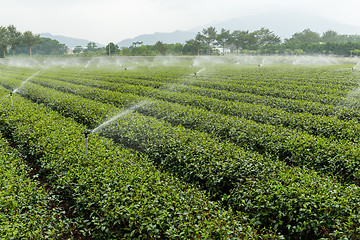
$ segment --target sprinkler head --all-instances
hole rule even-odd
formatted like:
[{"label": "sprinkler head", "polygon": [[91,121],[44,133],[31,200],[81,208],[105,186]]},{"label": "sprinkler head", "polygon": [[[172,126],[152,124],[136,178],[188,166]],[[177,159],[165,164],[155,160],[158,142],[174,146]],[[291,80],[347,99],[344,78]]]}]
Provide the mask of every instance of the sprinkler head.
[{"label": "sprinkler head", "polygon": [[91,130],[86,130],[82,133],[85,135],[85,138],[88,138],[88,136],[91,132]]},{"label": "sprinkler head", "polygon": [[13,94],[13,92],[10,92],[10,96],[14,95]]}]

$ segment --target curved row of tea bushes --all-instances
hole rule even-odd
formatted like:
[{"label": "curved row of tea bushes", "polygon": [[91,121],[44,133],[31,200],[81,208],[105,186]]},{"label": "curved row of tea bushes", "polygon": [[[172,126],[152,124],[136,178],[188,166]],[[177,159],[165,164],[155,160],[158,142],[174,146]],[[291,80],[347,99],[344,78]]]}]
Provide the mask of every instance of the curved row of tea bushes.
[{"label": "curved row of tea bushes", "polygon": [[[243,149],[226,141],[221,140],[208,134],[190,130],[180,126],[173,126],[166,122],[134,113],[123,117],[106,129],[105,134],[122,143],[144,152],[163,169],[175,173],[184,180],[194,183],[207,190],[213,195],[229,203],[232,208],[242,212],[244,210],[254,224],[265,227],[274,228],[289,238],[352,237],[357,235],[359,230],[358,209],[360,202],[357,197],[360,193],[359,188],[353,185],[346,186],[339,184],[335,178],[322,176],[314,171],[303,168],[287,166],[284,162],[271,159]],[[77,109],[76,105],[93,106],[95,101],[82,98],[69,94],[62,93],[64,99],[72,99],[73,104],[63,103],[57,101],[56,91],[38,86],[38,91],[32,93],[32,99],[36,98],[55,109],[65,107],[74,112],[72,109]],[[46,98],[40,95],[46,91],[51,92]],[[94,123],[99,116],[89,116],[94,117]],[[57,102],[56,106],[50,103],[53,102]],[[89,112],[93,111],[88,107]]]},{"label": "curved row of tea bushes", "polygon": [[134,152],[121,148],[108,139],[92,134],[89,140],[89,156],[84,158],[84,140],[82,136],[83,126],[48,109],[17,96],[16,102],[12,108],[9,102],[0,106],[1,111],[6,112],[6,117],[12,132],[12,140],[16,145],[21,147],[22,154],[36,156],[34,163],[57,194],[65,200],[71,200],[73,210],[84,217],[83,226],[86,230],[87,236],[96,239],[130,238],[149,239],[164,239],[168,238],[195,239],[276,239],[274,235],[259,235],[248,225],[242,222],[243,216],[224,210],[216,203],[209,200],[207,194],[185,184],[170,175],[158,170],[143,156],[139,156]]},{"label": "curved row of tea bushes", "polygon": [[[292,91],[293,95],[296,92],[300,92],[306,95],[308,93],[315,96],[320,94],[325,96],[330,95],[334,95],[338,97],[343,96],[347,97],[347,93],[358,86],[357,81],[349,80],[349,76],[343,77],[348,72],[338,72],[335,70],[331,70],[326,73],[319,72],[319,70],[308,74],[300,69],[293,73],[295,76],[284,73],[274,74],[272,73],[271,69],[264,71],[263,74],[253,74],[243,73],[242,70],[237,70],[231,69],[229,73],[219,74],[205,71],[205,72],[197,75],[197,81],[194,81],[194,74],[188,74],[188,71],[182,75],[182,78],[177,80],[179,83],[214,89],[237,91],[243,92],[247,90],[256,92],[262,96],[265,92],[263,91],[259,91],[259,89],[268,89],[267,93],[272,94],[277,93],[280,89],[284,91]],[[121,82],[129,80],[120,75],[110,78],[105,75],[95,73],[95,77],[86,73],[86,79],[101,79],[114,82]],[[313,75],[318,80],[320,78],[315,75],[320,75],[322,75],[323,81],[312,82]],[[152,79],[146,78],[147,79],[157,83],[161,81],[157,76]],[[346,86],[349,82],[351,86]],[[167,83],[173,83],[173,80]],[[300,76],[296,76],[297,72]]]},{"label": "curved row of tea bushes", "polygon": [[320,137],[315,137],[306,133],[278,126],[257,123],[243,118],[224,115],[205,110],[177,104],[159,101],[153,101],[136,109],[136,111],[146,115],[162,119],[175,125],[181,125],[187,128],[203,131],[213,134],[223,139],[226,139],[246,148],[263,153],[268,153],[277,156],[291,165],[306,166],[313,168],[320,172],[329,173],[339,177],[343,182],[360,184],[360,148],[355,144],[345,141],[329,141],[328,139]]},{"label": "curved row of tea bushes", "polygon": [[[307,132],[311,134],[334,139],[343,139],[358,143],[360,139],[360,126],[356,120],[351,120],[347,121],[341,120],[335,117],[314,115],[309,113],[292,113],[279,109],[273,108],[263,105],[259,105],[247,103],[243,103],[232,101],[226,101],[198,95],[194,94],[173,92],[156,89],[147,92],[141,87],[124,87],[121,89],[117,89],[118,92],[102,90],[89,87],[84,87],[73,84],[53,80],[41,83],[44,85],[54,88],[73,93],[94,99],[98,99],[107,102],[107,95],[113,99],[125,99],[121,92],[128,93],[141,96],[138,98],[146,97],[153,98],[176,103],[198,107],[229,115],[243,117],[260,123],[264,123],[274,125],[281,125],[285,127],[291,128]],[[8,79],[0,79],[0,84],[7,86],[7,82],[12,82]],[[132,102],[136,97],[131,95],[128,102]],[[34,82],[41,81],[34,79]],[[122,100],[118,101],[121,105]]]},{"label": "curved row of tea bushes", "polygon": [[[140,83],[136,82],[131,82],[130,80],[125,83],[130,83],[130,88],[136,88],[138,92],[135,93],[144,95],[147,92],[155,91],[152,89],[147,87],[161,88],[165,91],[171,91],[187,93],[192,93],[203,96],[224,100],[244,102],[255,104],[260,104],[274,108],[280,108],[290,112],[307,112],[315,115],[334,116],[342,120],[360,119],[360,111],[356,109],[350,108],[343,106],[336,106],[323,104],[316,102],[301,100],[295,100],[284,98],[257,95],[249,93],[244,93],[232,92],[225,90],[217,90],[209,88],[204,88],[187,85],[154,84],[148,83],[143,80]],[[66,77],[66,79],[59,79],[59,76],[52,77],[52,74],[45,75],[42,77],[38,77],[32,81],[45,86],[52,86],[58,80],[79,85],[84,85],[104,89],[116,91],[118,89],[126,89],[126,86],[123,81],[120,83],[113,83],[97,80],[92,80],[84,78],[72,78]],[[138,85],[141,84],[141,86],[131,87],[131,85]],[[50,81],[49,79],[54,79]]]},{"label": "curved row of tea bushes", "polygon": [[[111,77],[110,73],[99,73],[90,71],[95,74],[89,75],[89,73],[84,75],[71,72],[73,75],[64,74],[67,71],[51,70],[47,70],[40,74],[39,78],[46,79],[64,80],[68,82],[79,83],[107,89],[109,89],[108,85],[112,88],[116,87],[116,84],[125,84],[138,85],[150,87],[167,89],[170,83],[180,83],[175,89],[175,85],[169,88],[173,90],[176,89],[180,91],[191,92],[202,95],[209,96],[226,100],[230,100],[243,101],[258,104],[264,104],[272,107],[283,108],[289,111],[302,112],[306,111],[314,114],[329,115],[334,114],[341,119],[345,119],[358,118],[359,112],[349,107],[359,108],[359,101],[355,98],[332,96],[329,92],[335,83],[328,83],[323,87],[327,94],[316,94],[306,97],[308,94],[295,89],[295,86],[288,90],[271,86],[271,80],[267,85],[273,88],[269,91],[273,94],[279,92],[273,96],[263,94],[266,86],[249,86],[243,84],[239,86],[234,83],[230,84],[223,81],[194,81],[194,79],[185,79],[169,80],[167,83],[163,81],[159,82],[159,77],[145,76],[140,77],[136,76],[140,79],[130,78],[126,78],[118,76]],[[304,79],[304,85],[307,85],[308,79]],[[351,91],[351,88],[348,88],[345,95]],[[259,80],[254,79],[251,81],[259,82]],[[255,87],[257,90],[249,91]],[[10,77],[16,77],[13,73]],[[242,79],[242,82],[250,80]],[[287,81],[282,81],[283,85]],[[334,89],[335,93],[339,90]],[[145,88],[144,91],[150,91]],[[97,79],[102,81],[95,81]]]},{"label": "curved row of tea bushes", "polygon": [[[212,133],[222,138],[228,139],[241,146],[245,146],[253,150],[261,152],[267,152],[277,156],[289,163],[297,165],[306,165],[312,167],[318,171],[333,174],[341,179],[345,182],[358,184],[360,179],[359,168],[359,159],[360,153],[357,147],[352,143],[345,141],[333,141],[320,137],[315,137],[311,135],[279,126],[257,123],[247,119],[229,116],[187,106],[157,100],[145,105],[139,107],[136,111],[152,116],[163,119],[174,124],[180,124],[188,128]],[[142,99],[130,94],[120,94],[113,92],[99,90],[95,92],[93,88],[63,83],[57,86],[55,81],[46,84],[62,91],[68,91],[80,94],[84,97],[94,99],[106,103],[124,107],[135,103],[138,101],[151,101],[148,99]],[[59,99],[61,94],[55,92],[50,95],[59,95]],[[116,112],[114,108],[105,108],[100,109],[108,109]],[[32,94],[37,96],[41,93],[34,93]],[[72,110],[66,111],[69,114]],[[96,107],[93,107],[92,113]]]},{"label": "curved row of tea bushes", "polygon": [[[37,180],[30,178],[29,173],[31,170],[23,161],[20,157],[20,154],[13,149],[9,147],[9,142],[2,138],[0,133],[0,226],[0,233],[1,239],[54,239],[59,237],[66,238],[71,237],[72,231],[72,224],[65,216],[63,211],[54,197],[51,192],[47,191]],[[1,128],[4,128],[4,122],[0,120]]]},{"label": "curved row of tea bushes", "polygon": [[[220,81],[219,77],[211,81],[210,82],[206,76],[205,80],[194,81],[194,77],[186,77],[174,80],[175,79],[170,80],[164,77],[164,81],[158,81],[162,78],[158,76],[145,76],[136,78],[125,78],[121,75],[109,77],[109,73],[105,74],[98,74],[92,70],[91,73],[81,74],[74,74],[75,76],[65,74],[61,71],[51,70],[58,76],[51,77],[48,70],[44,77],[59,79],[64,78],[69,81],[79,78],[83,78],[89,80],[99,79],[117,83],[124,83],[137,85],[141,85],[158,88],[158,87],[165,86],[170,83],[177,83],[205,88],[215,89],[219,90],[230,91],[234,93],[242,93],[253,94],[265,97],[284,98],[298,100],[314,101],[324,104],[337,106],[338,105],[350,106],[354,107],[358,106],[359,101],[347,97],[348,93],[357,86],[350,87],[344,90],[340,89],[333,89],[336,82],[328,82],[321,87],[321,94],[317,93],[312,93],[311,90],[317,87],[318,83],[315,83],[316,86],[311,85],[309,78],[302,77],[303,82],[300,86],[291,82],[294,80],[288,80],[283,76],[278,76],[286,79],[279,82],[281,87],[273,85],[278,81],[272,78],[266,82],[262,82],[264,77],[268,78],[268,76],[249,76],[249,80],[246,75],[239,79],[235,80],[231,80],[231,78],[236,78],[236,76],[232,75],[224,81],[225,80]],[[287,90],[284,85],[290,85]],[[333,91],[333,95],[329,93]],[[332,74],[337,73],[333,71]]]},{"label": "curved row of tea bushes", "polygon": [[190,86],[177,85],[170,88],[171,91],[189,93],[197,94],[198,95],[227,101],[231,101],[249,103],[253,104],[260,105],[268,106],[272,108],[282,109],[286,111],[291,112],[300,113],[305,112],[316,115],[335,116],[341,120],[346,119],[353,119],[360,120],[360,111],[357,109],[350,108],[343,106],[326,105],[318,102],[314,102],[305,100],[295,100],[286,98],[258,95],[251,93],[243,92],[245,93],[233,92],[225,90],[215,90],[215,89]]},{"label": "curved row of tea bushes", "polygon": [[[352,76],[341,66],[323,69],[312,69],[304,67],[295,69],[289,72],[287,67],[279,69],[273,68],[267,68],[261,72],[250,68],[230,68],[225,71],[221,71],[221,68],[214,67],[214,69],[208,68],[197,67],[181,69],[165,67],[164,69],[158,69],[140,72],[135,71],[131,71],[126,76],[115,70],[111,71],[99,71],[90,69],[86,71],[79,72],[71,71],[69,75],[67,71],[57,71],[63,77],[84,77],[88,79],[101,79],[116,82],[128,81],[130,77],[133,80],[150,80],[154,82],[167,82],[190,80],[183,83],[196,85],[208,83],[213,84],[212,88],[217,88],[216,85],[226,83],[226,85],[246,84],[250,86],[272,86],[276,87],[280,85],[291,89],[304,88],[303,92],[314,91],[328,93],[330,92],[324,89],[334,90],[336,95],[340,91],[348,91],[359,85],[355,79],[357,75]],[[198,74],[197,79],[201,81],[194,82],[194,72],[204,68],[205,71]]]},{"label": "curved row of tea bushes", "polygon": [[[111,78],[107,77],[107,75],[97,75],[93,76],[89,75],[83,76],[81,75],[76,77],[72,76],[61,77],[61,73],[57,76],[51,77],[51,73],[44,76],[56,79],[66,79],[66,81],[76,81],[77,79],[96,80],[106,81],[114,83],[123,83],[135,85],[140,85],[157,88],[162,87],[166,87],[170,84],[178,83],[182,85],[196,86],[201,88],[226,91],[229,91],[233,93],[240,93],[251,94],[266,97],[283,98],[291,100],[303,100],[313,102],[317,102],[322,104],[338,106],[339,105],[355,107],[359,105],[359,100],[348,98],[347,96],[349,92],[357,86],[350,87],[339,94],[337,89],[331,90],[333,86],[329,83],[322,87],[322,94],[314,93],[299,89],[297,89],[297,85],[293,85],[285,90],[283,86],[279,87],[274,86],[271,81],[264,86],[264,84],[259,84],[255,86],[250,84],[254,82],[259,82],[258,78],[250,81],[246,79],[239,80],[240,82],[229,83],[226,81],[222,81],[218,79],[216,81],[200,80],[195,81],[194,77],[178,79],[176,82],[172,80],[166,83],[164,82],[159,82],[158,79],[140,79],[142,80],[124,78],[115,76]],[[244,80],[249,84],[243,84]],[[307,82],[307,78],[302,81]],[[283,80],[281,84],[285,84]],[[335,94],[330,94],[331,91]],[[102,84],[98,82],[97,84]]]}]

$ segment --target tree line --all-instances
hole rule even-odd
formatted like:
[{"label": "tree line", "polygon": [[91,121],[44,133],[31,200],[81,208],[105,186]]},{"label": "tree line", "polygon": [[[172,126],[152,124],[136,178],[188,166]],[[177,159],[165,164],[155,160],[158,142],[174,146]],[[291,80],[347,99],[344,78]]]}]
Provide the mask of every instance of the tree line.
[{"label": "tree line", "polygon": [[65,44],[60,44],[58,41],[47,38],[42,38],[38,35],[32,33],[32,31],[28,31],[22,32],[18,31],[14,25],[10,25],[6,27],[0,25],[0,47],[2,54],[0,54],[1,57],[5,58],[8,53],[12,52],[13,57],[16,54],[29,54],[31,57],[34,50],[36,54],[47,55],[63,54],[67,52],[68,48]]},{"label": "tree line", "polygon": [[[348,56],[355,55],[360,55],[360,35],[343,35],[331,30],[326,31],[322,35],[307,28],[301,32],[294,33],[291,37],[283,40],[267,28],[262,28],[252,32],[248,31],[236,30],[232,32],[223,28],[219,33],[214,27],[208,27],[197,33],[194,39],[188,40],[184,46],[186,52],[190,52],[195,55],[216,53],[219,54],[224,54],[226,47],[231,52],[247,54],[285,54],[289,55],[310,54],[332,54]],[[216,48],[220,48],[223,52],[216,52]]]},{"label": "tree line", "polygon": [[307,28],[301,32],[294,33],[291,37],[283,40],[269,29],[263,28],[252,32],[247,30],[239,30],[231,31],[223,28],[218,32],[215,27],[208,27],[197,33],[195,37],[189,40],[184,44],[164,44],[159,40],[154,46],[142,45],[142,42],[134,42],[132,46],[118,50],[118,54],[125,55],[155,55],[159,54],[164,55],[168,54],[183,55],[214,55],[225,54],[225,52],[256,55],[261,54],[278,54],[291,55],[314,54],[332,54],[346,56],[360,56],[360,35],[343,35],[331,30],[326,31],[322,35]]},{"label": "tree line", "polygon": [[[144,45],[143,42],[135,42],[129,47],[120,48],[115,44],[111,42],[105,47],[98,48],[94,42],[89,42],[86,47],[77,46],[72,53],[91,56],[102,55],[145,56],[166,55],[218,55],[227,53],[248,54],[254,55],[265,54],[278,54],[291,55],[314,54],[330,54],[346,56],[360,56],[360,35],[344,35],[332,30],[328,30],[321,35],[307,28],[301,32],[294,33],[290,38],[283,40],[269,29],[263,28],[254,31],[244,30],[239,30],[231,31],[223,28],[219,31],[214,27],[210,26],[197,33],[195,37],[189,40],[184,44],[179,43],[171,44],[166,44],[160,41],[157,42],[153,45]],[[11,25],[7,27],[0,27],[0,47],[2,51],[1,57],[6,57],[8,53],[17,54],[27,54],[32,55],[32,53],[44,55],[57,55],[66,53],[69,50],[67,46],[49,38],[42,38],[38,35],[34,35],[30,30],[23,33],[17,31],[15,26]]]}]

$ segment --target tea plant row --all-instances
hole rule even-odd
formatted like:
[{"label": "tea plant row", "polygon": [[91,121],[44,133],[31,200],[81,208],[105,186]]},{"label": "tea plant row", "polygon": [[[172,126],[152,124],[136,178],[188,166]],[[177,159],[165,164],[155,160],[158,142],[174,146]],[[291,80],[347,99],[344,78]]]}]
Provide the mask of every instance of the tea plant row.
[{"label": "tea plant row", "polygon": [[[358,235],[357,205],[358,186],[340,184],[336,178],[325,176],[314,171],[298,167],[291,167],[280,161],[241,148],[229,142],[202,132],[187,129],[181,126],[174,126],[161,120],[137,114],[131,114],[121,118],[117,123],[104,132],[119,142],[144,152],[155,163],[165,170],[174,173],[186,181],[194,183],[200,188],[208,190],[214,197],[225,202],[232,208],[238,211],[246,213],[254,224],[276,229],[288,237],[302,237],[306,238],[352,236]],[[112,112],[121,112],[114,105],[102,103],[95,100],[86,99],[66,93],[59,92],[36,85],[29,84],[24,95],[37,102],[42,103],[80,122],[84,119],[86,124],[93,127],[100,123]]]},{"label": "tea plant row", "polygon": [[[7,124],[3,126],[2,131],[7,132],[12,142],[16,145],[23,156],[30,157],[41,175],[46,178],[49,185],[62,201],[72,203],[71,207],[78,216],[76,222],[86,235],[94,239],[125,238],[179,238],[200,239],[213,238],[219,239],[235,238],[233,239],[258,238],[258,233],[249,224],[243,223],[246,215],[223,209],[220,204],[210,201],[207,194],[179,181],[171,175],[157,169],[150,163],[148,158],[114,144],[112,141],[94,134],[89,146],[89,156],[84,158],[84,143],[81,137],[84,126],[60,115],[38,104],[30,102],[17,95],[15,103],[11,106],[9,100],[0,106],[0,110],[3,114],[1,120],[6,119]],[[261,237],[267,239],[275,239],[276,235],[263,233]],[[40,220],[36,214],[42,210],[33,208],[34,219]],[[28,196],[37,197],[37,191]]]}]

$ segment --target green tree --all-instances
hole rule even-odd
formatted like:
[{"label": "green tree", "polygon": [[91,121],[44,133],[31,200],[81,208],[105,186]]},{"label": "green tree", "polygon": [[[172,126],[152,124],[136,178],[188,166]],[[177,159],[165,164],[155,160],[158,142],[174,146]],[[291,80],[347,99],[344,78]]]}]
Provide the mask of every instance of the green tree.
[{"label": "green tree", "polygon": [[154,46],[154,50],[163,55],[167,54],[166,53],[167,48],[166,45],[165,45],[160,41],[158,41]]},{"label": "green tree", "polygon": [[360,35],[354,34],[356,35],[349,35],[348,38],[348,42],[360,42]]},{"label": "green tree", "polygon": [[148,45],[143,45],[136,47],[132,47],[131,52],[127,53],[126,52],[124,48],[122,52],[124,56],[125,55],[142,56],[149,56],[154,55],[154,46]]},{"label": "green tree", "polygon": [[280,37],[274,34],[273,32],[266,28],[262,28],[259,30],[257,30],[253,32],[254,38],[255,36],[257,46],[262,47],[271,44],[279,44],[281,41]]},{"label": "green tree", "polygon": [[3,57],[6,58],[6,54],[8,46],[9,46],[9,36],[8,29],[5,27],[0,26],[0,47],[3,53]]},{"label": "green tree", "polygon": [[203,37],[201,33],[197,33],[197,35],[193,39],[186,41],[186,42],[183,48],[183,53],[186,54],[190,54],[197,55],[199,56],[201,51],[205,51],[205,50],[207,47],[206,43],[204,42]]},{"label": "green tree", "polygon": [[22,40],[24,44],[28,47],[30,56],[32,56],[32,47],[38,43],[41,42],[41,39],[39,35],[34,35],[31,31],[27,31],[23,33],[23,36]]},{"label": "green tree", "polygon": [[249,31],[244,31],[236,30],[230,35],[232,35],[231,39],[232,39],[231,43],[235,46],[237,51],[241,48],[244,49],[250,48],[248,47],[252,45],[253,45],[257,42],[253,33],[249,33]]},{"label": "green tree", "polygon": [[13,56],[15,55],[15,51],[17,47],[21,44],[22,38],[22,33],[18,31],[14,25],[10,25],[6,28],[8,29],[9,43],[10,46],[12,50],[13,54]]},{"label": "green tree", "polygon": [[177,43],[173,44],[167,44],[167,52],[170,54],[181,55],[183,51],[183,45],[180,43]]},{"label": "green tree", "polygon": [[62,44],[55,40],[48,38],[42,38],[42,41],[33,47],[33,51],[41,55],[61,55],[67,52],[68,48],[65,44]]},{"label": "green tree", "polygon": [[106,54],[109,55],[113,55],[118,52],[119,48],[119,47],[112,42],[111,42],[106,46],[105,50],[106,48]]},{"label": "green tree", "polygon": [[83,47],[81,46],[76,46],[73,51],[73,53],[78,54],[76,53],[81,53],[83,51]]},{"label": "green tree", "polygon": [[87,45],[87,51],[96,51],[97,50],[97,46],[95,42],[89,42]]},{"label": "green tree", "polygon": [[217,38],[217,32],[215,28],[211,26],[207,28],[202,30],[201,38],[206,44],[208,48],[208,54],[210,55],[212,47],[215,42]]},{"label": "green tree", "polygon": [[133,42],[132,47],[137,47],[138,44],[140,46],[144,43],[141,41],[136,41],[138,42]]},{"label": "green tree", "polygon": [[223,48],[223,55],[225,52],[225,47],[231,44],[232,37],[229,30],[222,28],[220,33],[217,35],[216,40],[217,44]]},{"label": "green tree", "polygon": [[300,44],[301,43],[317,43],[321,42],[321,38],[319,34],[310,30],[311,29],[306,29],[301,32],[295,33],[294,33],[290,39],[286,39],[285,42],[288,43]]},{"label": "green tree", "polygon": [[346,35],[341,35],[337,33],[338,32],[331,30],[327,30],[329,31],[324,32],[322,36],[321,37],[321,41],[323,42],[344,43],[348,41],[348,36]]}]

